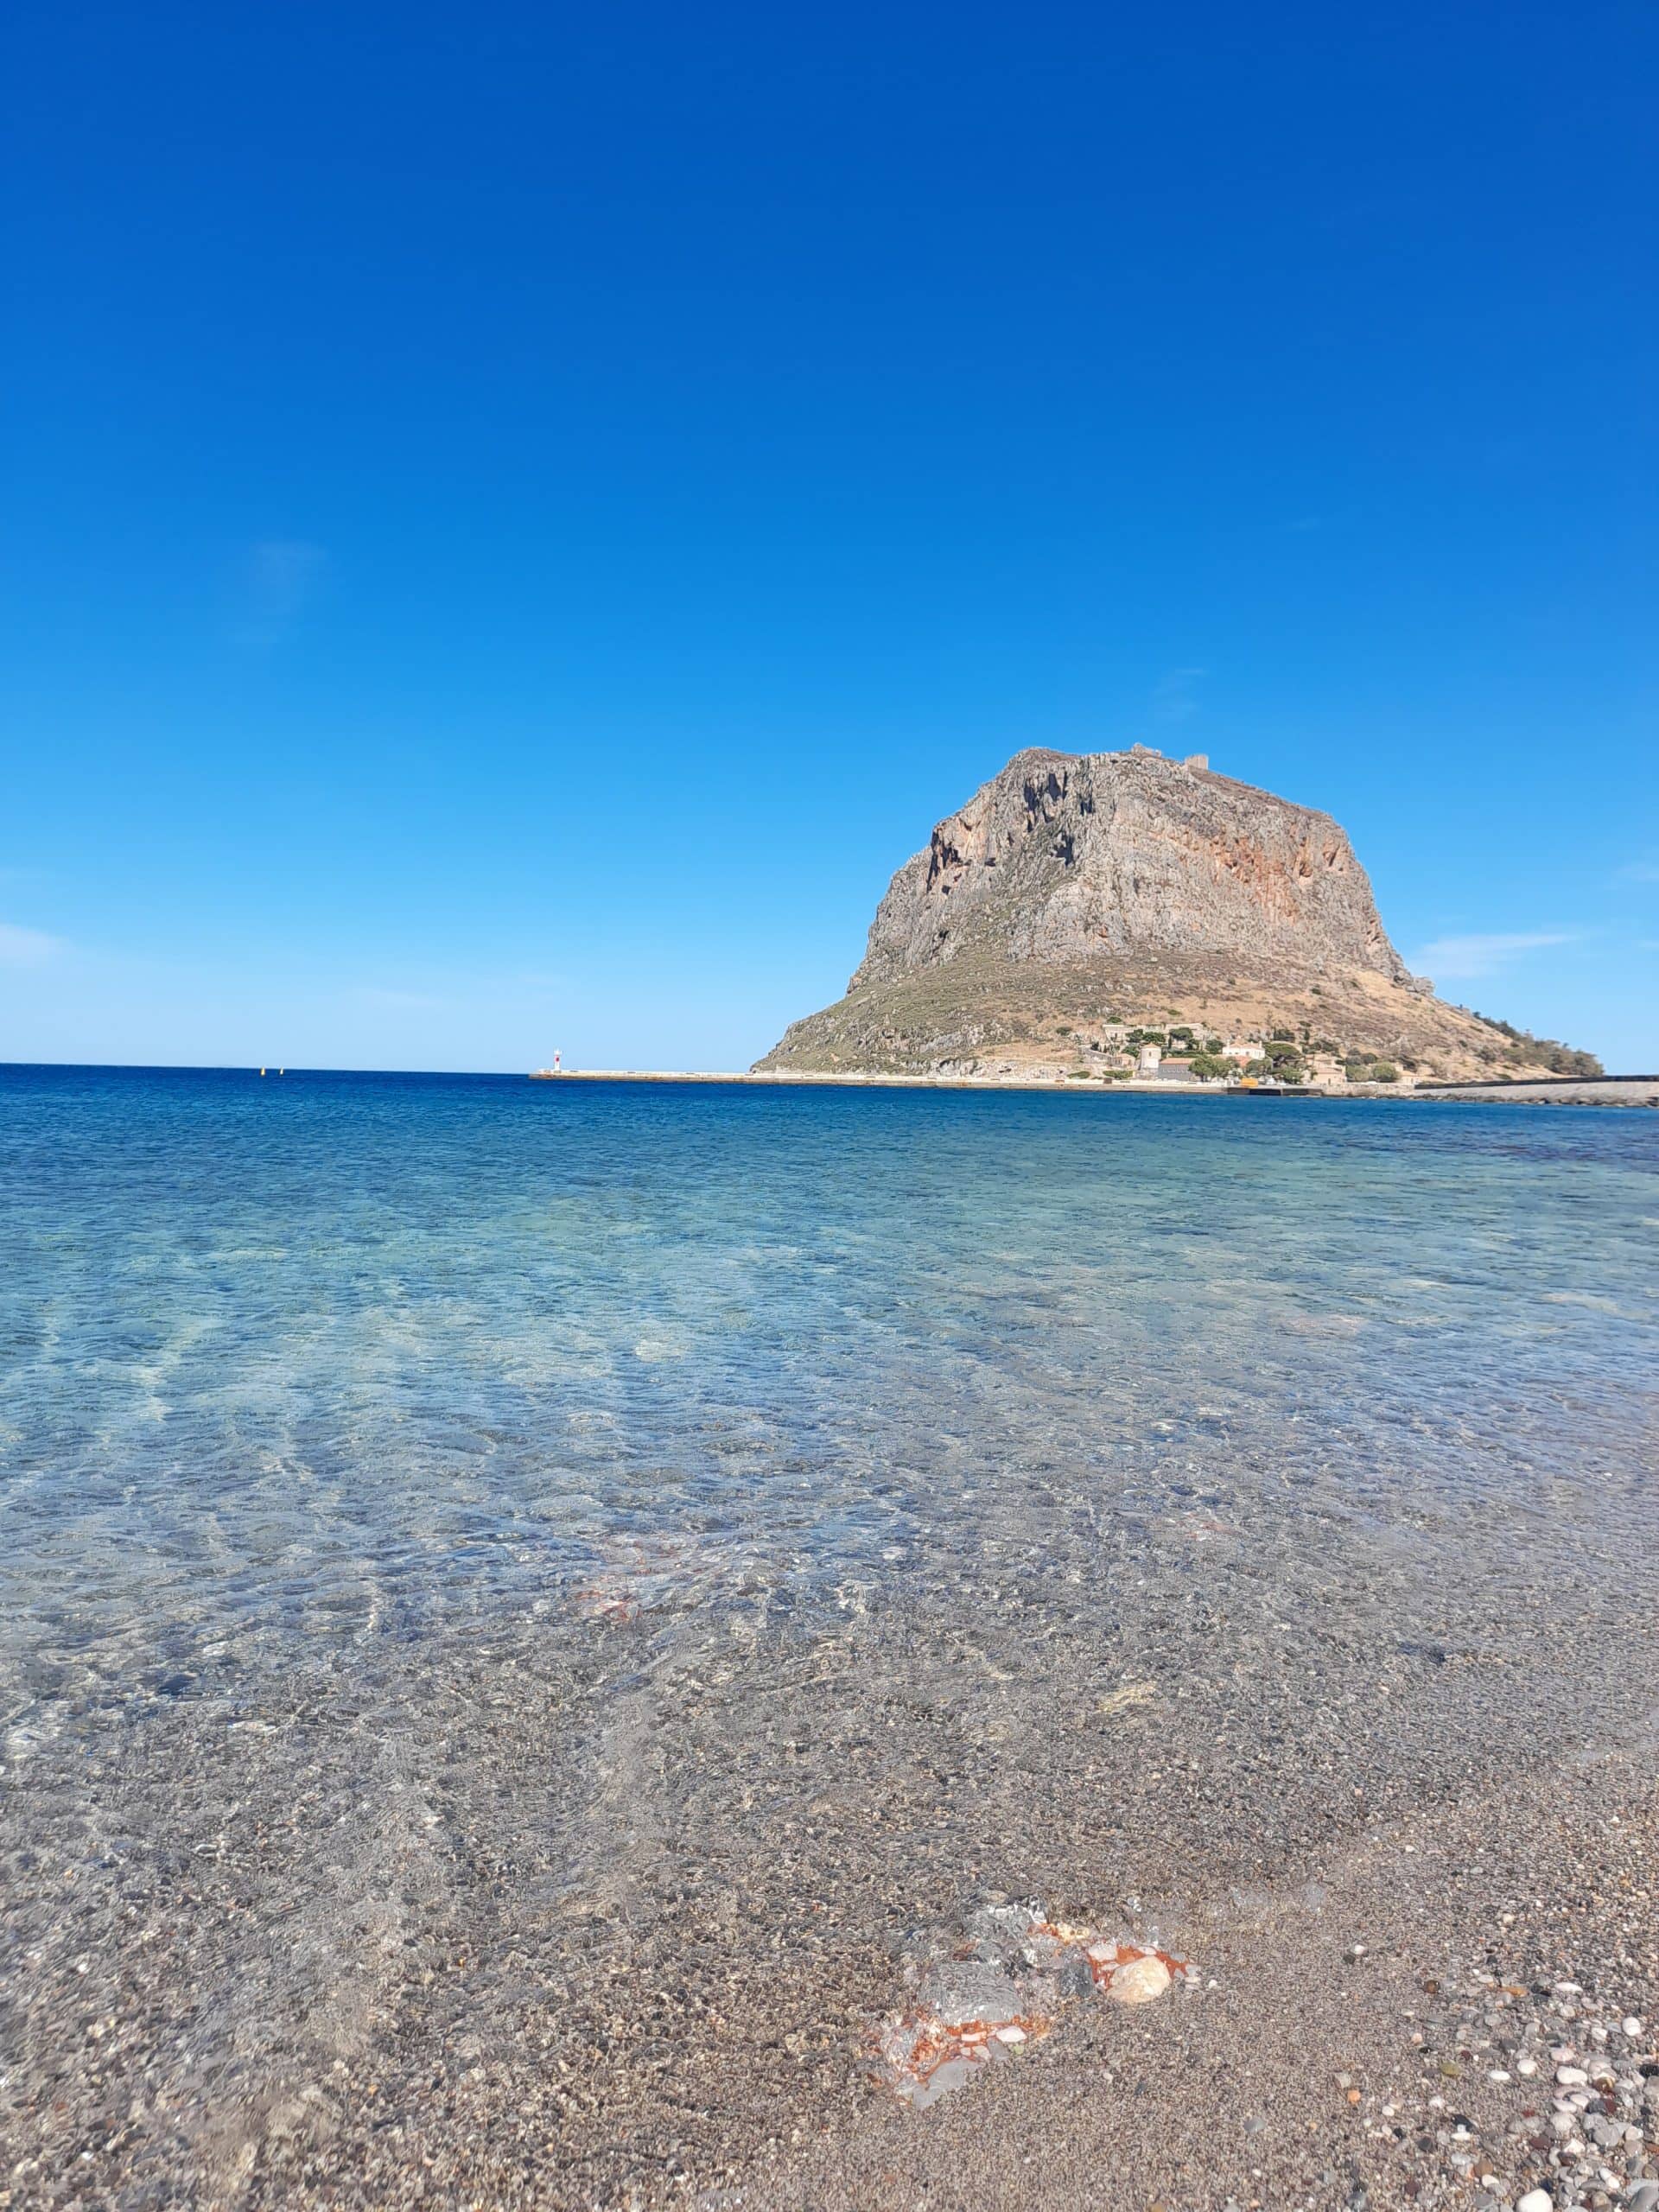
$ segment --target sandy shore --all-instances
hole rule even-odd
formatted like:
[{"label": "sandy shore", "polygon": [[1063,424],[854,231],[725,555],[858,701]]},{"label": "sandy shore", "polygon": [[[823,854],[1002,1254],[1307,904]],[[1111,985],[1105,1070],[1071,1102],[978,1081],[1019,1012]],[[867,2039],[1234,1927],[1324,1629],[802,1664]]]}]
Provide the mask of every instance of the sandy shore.
[{"label": "sandy shore", "polygon": [[[1659,2165],[1659,1769],[1650,1750],[1543,1773],[1404,1822],[1382,1822],[1339,1859],[1267,1891],[1235,1891],[1166,1933],[1199,1961],[1200,1985],[1135,2012],[1095,2001],[1058,2034],[931,2112],[876,2111],[859,2131],[821,2145],[738,2202],[803,2208],[1027,2207],[1062,2202],[1142,2208],[1507,2206],[1542,2186],[1552,2206],[1622,2204]],[[1554,2107],[1570,2096],[1589,2110],[1559,2129]]]},{"label": "sandy shore", "polygon": [[[673,1650],[641,1619],[597,1612],[572,1671],[540,1673],[530,1647],[434,1672],[413,1651],[378,1677],[327,1662],[244,1696],[164,1687],[82,1718],[76,1740],[21,1746],[5,1867],[8,2063],[0,2097],[7,2208],[198,2207],[748,2207],[823,2212],[1100,2205],[1140,2212],[1512,2204],[1541,2182],[1555,2207],[1618,2205],[1654,2159],[1659,2093],[1659,1772],[1645,1649],[1608,1713],[1627,1742],[1593,1758],[1528,1750],[1567,1723],[1535,1689],[1514,1708],[1499,1653],[1409,1661],[1398,1714],[1376,1678],[1323,1716],[1295,1680],[1263,1677],[1249,1707],[1179,1704],[1133,1679],[1102,1699],[1088,1655],[1045,1634],[1028,1675],[1000,1688],[972,1665],[973,1643],[912,1620],[833,1642]],[[906,2104],[875,2063],[882,2024],[915,2005],[918,1977],[972,1945],[976,1913],[1014,1894],[1174,1950],[1194,1980],[1132,2011],[1085,1985],[1022,2044],[926,2111]],[[1593,2107],[1556,2128],[1553,2075],[1578,2065]],[[1571,1663],[1599,1670],[1592,1632]]]}]

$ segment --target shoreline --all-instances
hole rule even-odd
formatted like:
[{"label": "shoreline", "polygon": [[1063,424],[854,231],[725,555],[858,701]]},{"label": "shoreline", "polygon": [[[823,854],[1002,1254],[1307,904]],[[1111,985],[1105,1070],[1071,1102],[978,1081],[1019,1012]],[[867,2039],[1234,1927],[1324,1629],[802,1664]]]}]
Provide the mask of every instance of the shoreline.
[{"label": "shoreline", "polygon": [[[875,1071],[733,1071],[531,1070],[526,1078],[531,1082],[761,1087],[1014,1090],[1094,1096],[1122,1094],[1219,1098],[1241,1096],[1238,1085],[1140,1078],[1120,1083],[1058,1073],[1014,1075],[945,1075]],[[1518,1082],[1406,1084],[1301,1085],[1274,1096],[1307,1099],[1586,1105],[1659,1108],[1659,1076],[1614,1076],[1592,1078],[1566,1077]]]},{"label": "shoreline", "polygon": [[880,2102],[808,2151],[761,2168],[744,2201],[819,2212],[899,2212],[916,2204],[1020,2211],[1036,2201],[1237,2212],[1249,2206],[1369,2212],[1476,2203],[1506,2212],[1541,2187],[1554,2208],[1648,2206],[1659,2170],[1659,1916],[1652,1889],[1659,1848],[1659,1758],[1650,1743],[1600,1747],[1542,1764],[1523,1762],[1511,1780],[1385,1818],[1259,1890],[1224,1889],[1195,1903],[1167,1936],[1196,1959],[1197,1980],[1141,2011],[1086,2003],[1049,2038],[921,2115]]},{"label": "shoreline", "polygon": [[[636,1755],[687,1694],[639,1678],[643,1624],[592,1623],[588,1751],[557,1743],[572,1717],[534,1672],[489,1689],[490,1662],[436,1743],[395,1700],[397,1751],[362,1775],[351,1758],[327,1757],[297,1823],[278,1751],[293,1722],[280,1707],[214,1728],[207,1802],[162,1836],[157,1786],[189,1708],[164,1701],[125,1743],[149,1785],[123,1810],[118,1851],[60,1840],[67,1891],[29,1881],[8,1902],[35,1947],[20,2014],[26,2054],[52,2018],[92,2024],[72,2071],[24,2064],[0,2101],[0,2208],[117,2202],[158,2195],[295,2212],[478,2203],[550,2212],[1027,2212],[1054,2203],[1170,2212],[1511,2212],[1541,2186],[1554,2212],[1623,2212],[1659,2169],[1659,1766],[1648,1684],[1613,1739],[1531,1748],[1382,1791],[1346,1790],[1295,1840],[1232,1835],[1154,1882],[1076,1871],[1128,1941],[1170,1946],[1194,1973],[1141,2008],[1076,1990],[1013,2051],[919,2109],[893,2093],[875,2054],[928,1961],[962,1958],[978,1910],[1065,1891],[1014,1890],[984,1850],[950,1851],[931,1880],[912,1880],[939,1847],[925,1827],[866,1840],[861,1872],[810,1838],[846,1827],[817,1780],[818,1820],[760,1867],[717,1859],[725,1901],[693,1878],[667,1923],[640,1921],[640,1898],[695,1872],[668,1843],[667,1802]],[[466,1835],[446,1774],[464,1745],[518,1796],[538,1767],[575,1781],[596,1751],[618,1850],[563,1872],[557,1905],[514,1894],[546,1847],[518,1822]],[[1161,1766],[1178,1753],[1149,1702],[1123,1700],[1109,1718]],[[445,1867],[505,1852],[505,1891],[450,1896]],[[325,1669],[304,1683],[361,1726],[382,1700]],[[1067,1827],[1092,1793],[1089,1776],[1052,1765],[1039,1787]],[[372,1862],[315,1857],[307,1830],[369,1834]],[[271,1894],[271,1860],[308,1870],[296,1899]],[[788,1688],[768,1708],[794,1732],[811,1724]],[[290,1953],[306,1994],[299,2016],[281,1998]],[[944,1885],[948,1920],[925,1910]]]}]

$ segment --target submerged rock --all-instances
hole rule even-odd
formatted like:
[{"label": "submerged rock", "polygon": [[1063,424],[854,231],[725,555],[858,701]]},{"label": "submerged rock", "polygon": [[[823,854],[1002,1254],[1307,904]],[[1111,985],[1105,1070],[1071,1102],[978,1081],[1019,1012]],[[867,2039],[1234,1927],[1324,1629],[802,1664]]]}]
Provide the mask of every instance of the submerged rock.
[{"label": "submerged rock", "polygon": [[1039,1904],[985,1905],[967,1917],[965,1947],[941,1941],[939,1955],[915,1967],[915,2004],[884,2022],[874,2043],[877,2075],[904,2101],[923,2108],[970,2081],[977,2069],[1047,2033],[1067,2005],[1098,1988],[1126,2005],[1147,2003],[1163,1995],[1179,1980],[1197,1980],[1191,1965],[1166,1952],[1123,1938],[1102,1940],[1091,1927],[1050,1920]]}]

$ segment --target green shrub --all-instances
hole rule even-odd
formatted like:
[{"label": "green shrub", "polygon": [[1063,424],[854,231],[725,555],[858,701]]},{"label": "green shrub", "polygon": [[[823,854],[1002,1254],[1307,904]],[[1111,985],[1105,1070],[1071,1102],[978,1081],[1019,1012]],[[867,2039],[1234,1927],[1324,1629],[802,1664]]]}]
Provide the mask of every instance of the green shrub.
[{"label": "green shrub", "polygon": [[1400,1080],[1400,1071],[1393,1063],[1387,1060],[1379,1060],[1372,1064],[1370,1072],[1370,1080],[1380,1084],[1392,1084]]},{"label": "green shrub", "polygon": [[1551,1071],[1559,1075],[1588,1077],[1602,1076],[1605,1071],[1602,1062],[1594,1054],[1546,1039],[1539,1040],[1535,1049],[1536,1055]]},{"label": "green shrub", "polygon": [[1223,1058],[1206,1051],[1194,1053],[1190,1063],[1194,1076],[1203,1080],[1214,1080],[1226,1076],[1230,1071],[1230,1065]]},{"label": "green shrub", "polygon": [[1538,1038],[1503,1020],[1483,1014],[1476,1017],[1510,1041],[1510,1050],[1505,1056],[1512,1065],[1541,1065],[1557,1075],[1586,1077],[1601,1076],[1605,1072],[1602,1063],[1595,1054],[1566,1046],[1557,1040]]}]

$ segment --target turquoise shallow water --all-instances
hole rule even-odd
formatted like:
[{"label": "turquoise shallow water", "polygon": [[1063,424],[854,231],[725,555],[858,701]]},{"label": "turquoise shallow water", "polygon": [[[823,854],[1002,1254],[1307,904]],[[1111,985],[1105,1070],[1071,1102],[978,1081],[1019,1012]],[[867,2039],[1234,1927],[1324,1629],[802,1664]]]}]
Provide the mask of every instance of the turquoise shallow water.
[{"label": "turquoise shallow water", "polygon": [[687,1576],[765,1592],[779,1606],[899,1583],[918,1558],[974,1557],[1033,1500],[1030,1532],[1068,1548],[1101,1514],[1156,1514],[1203,1480],[1304,1471],[1361,1522],[1490,1509],[1570,1560],[1586,1515],[1644,1541],[1652,1499],[1634,1472],[1653,1417],[1659,1130],[1639,1115],[1455,1106],[1267,1105],[1122,1097],[532,1085],[517,1080],[10,1070],[0,1076],[0,1428],[8,1532],[0,1655],[14,1698],[79,1665],[172,1668],[210,1630],[262,1640],[437,1635],[537,1605],[618,1568],[619,1543],[684,1546]]},{"label": "turquoise shallow water", "polygon": [[315,2158],[316,2202],[351,2201],[340,2174],[397,2154],[391,2113],[451,2140],[443,2096],[483,2097],[535,2171],[523,2202],[625,2202],[676,2142],[815,2134],[832,2106],[857,2123],[866,2034],[901,1990],[900,1958],[947,1955],[977,1902],[1034,1895],[1075,1919],[1196,1937],[1262,1884],[1306,1885],[1380,1823],[1524,1774],[1555,1789],[1586,1745],[1649,1735],[1659,1704],[1658,1119],[1637,1112],[1025,1094],[560,1085],[502,1079],[0,1070],[0,2146],[57,2178],[48,2203],[220,2202],[298,2202],[296,2161]]}]

